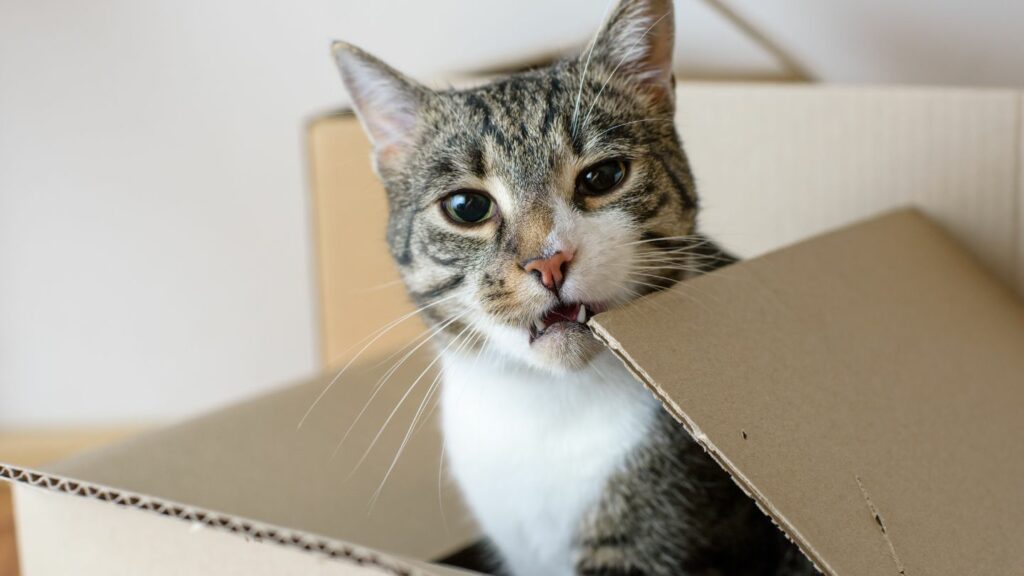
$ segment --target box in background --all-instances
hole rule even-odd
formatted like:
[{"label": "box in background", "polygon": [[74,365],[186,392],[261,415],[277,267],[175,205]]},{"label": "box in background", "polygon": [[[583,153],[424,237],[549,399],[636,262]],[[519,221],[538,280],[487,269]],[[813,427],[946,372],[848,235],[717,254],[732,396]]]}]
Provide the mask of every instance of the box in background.
[{"label": "box in background", "polygon": [[[1024,311],[1006,284],[1021,278],[1021,96],[1013,91],[866,89],[699,85],[680,87],[680,127],[704,194],[706,228],[728,246],[749,256],[905,203],[917,205],[940,226],[913,212],[898,212],[737,265],[592,320],[597,332],[826,575],[1016,573],[1024,564],[1020,542],[1024,505],[1016,490],[1024,468],[1021,421],[1012,409],[1022,404]],[[334,375],[33,472],[0,464],[0,476],[16,482],[20,544],[27,576],[58,574],[174,574],[213,571],[230,574],[449,574],[450,569],[424,563],[451,554],[478,537],[448,484],[437,485],[440,439],[429,420],[387,474],[407,429],[392,425],[374,440],[405,388],[386,384],[359,422],[353,424],[390,362],[380,356],[408,344],[417,331],[412,327],[371,351],[309,412]],[[343,361],[361,347],[360,339],[408,309],[383,244],[384,195],[369,170],[368,147],[352,117],[330,117],[311,125],[326,358]],[[429,355],[414,355],[389,382],[429,382]],[[405,424],[424,398],[422,385],[392,418]],[[375,299],[352,297],[368,289]]]}]

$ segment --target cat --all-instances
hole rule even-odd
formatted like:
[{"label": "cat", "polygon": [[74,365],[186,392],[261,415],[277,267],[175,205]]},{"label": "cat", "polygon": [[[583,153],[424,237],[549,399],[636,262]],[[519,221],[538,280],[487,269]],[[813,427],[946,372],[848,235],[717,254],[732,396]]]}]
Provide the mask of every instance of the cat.
[{"label": "cat", "polygon": [[449,467],[473,515],[500,555],[502,570],[516,576],[634,576],[815,574],[813,567],[690,436],[591,334],[585,323],[594,315],[734,260],[696,230],[698,199],[693,176],[674,125],[675,93],[672,66],[674,24],[672,0],[621,0],[608,15],[598,33],[579,56],[468,89],[430,90],[352,45],[337,41],[332,49],[358,116],[373,145],[372,162],[389,198],[388,243],[410,296],[435,333],[443,370],[441,418]]}]

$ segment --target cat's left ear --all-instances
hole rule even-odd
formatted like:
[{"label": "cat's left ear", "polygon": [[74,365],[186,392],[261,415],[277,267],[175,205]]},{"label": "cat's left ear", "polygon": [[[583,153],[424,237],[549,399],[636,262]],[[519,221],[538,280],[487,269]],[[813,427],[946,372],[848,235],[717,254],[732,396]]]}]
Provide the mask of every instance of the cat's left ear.
[{"label": "cat's left ear", "polygon": [[626,76],[641,87],[647,89],[658,99],[666,98],[671,102],[674,98],[674,80],[672,68],[672,60],[674,48],[674,17],[673,0],[621,0],[609,15],[593,43],[591,55],[585,51],[581,58],[597,59],[617,75]]},{"label": "cat's left ear", "polygon": [[375,57],[348,43],[337,41],[332,44],[332,49],[346,87],[352,99],[355,110],[374,147],[374,160],[377,170],[386,170],[400,162],[414,143],[420,120],[420,110],[428,91]]}]

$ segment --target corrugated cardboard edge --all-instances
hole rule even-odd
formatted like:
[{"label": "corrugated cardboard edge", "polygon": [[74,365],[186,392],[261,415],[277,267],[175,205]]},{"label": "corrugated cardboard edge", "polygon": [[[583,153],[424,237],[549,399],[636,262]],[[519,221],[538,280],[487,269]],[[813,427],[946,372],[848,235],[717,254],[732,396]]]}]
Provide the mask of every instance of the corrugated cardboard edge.
[{"label": "corrugated cardboard edge", "polygon": [[[679,422],[702,448],[727,472],[736,484],[781,531],[789,541],[795,544],[821,574],[832,575],[838,574],[809,542],[753,484],[718,448],[685,412],[629,354],[622,346],[601,324],[591,319],[587,324],[594,335],[620,360],[633,376],[652,392],[673,418]],[[916,208],[905,208],[884,213],[887,214],[908,211],[917,212]],[[835,231],[817,235],[822,237]]]},{"label": "corrugated cardboard edge", "polygon": [[645,371],[600,324],[591,321],[588,324],[595,336],[608,347],[611,351],[640,382],[651,391],[666,409],[690,434],[704,449],[730,476],[738,486],[785,535],[789,540],[797,545],[820,573],[831,575],[836,573],[821,558],[817,552],[797,530],[785,520],[785,518],[772,504],[738,469],[732,462],[728,460],[682,409]]},{"label": "corrugated cardboard edge", "polygon": [[[730,476],[736,484],[783,533],[814,565],[819,572],[828,575],[838,574],[822,557],[803,535],[798,531],[772,503],[718,448],[687,414],[677,402],[673,400],[606,329],[593,319],[587,323],[593,334],[619,359],[635,378],[651,391],[668,412],[687,430],[694,439]],[[914,208],[904,208],[886,212],[879,216],[890,215],[902,212],[920,212]],[[828,236],[838,231],[830,231],[813,237]],[[858,224],[854,223],[848,226],[840,227],[840,231]]]},{"label": "corrugated cardboard edge", "polygon": [[431,573],[372,550],[307,533],[288,529],[210,510],[132,492],[21,467],[0,463],[0,479],[16,485],[22,485],[108,503],[124,508],[133,509],[193,524],[200,524],[211,529],[247,538],[259,543],[270,543],[312,554],[336,561],[374,567],[398,576],[430,576]]}]

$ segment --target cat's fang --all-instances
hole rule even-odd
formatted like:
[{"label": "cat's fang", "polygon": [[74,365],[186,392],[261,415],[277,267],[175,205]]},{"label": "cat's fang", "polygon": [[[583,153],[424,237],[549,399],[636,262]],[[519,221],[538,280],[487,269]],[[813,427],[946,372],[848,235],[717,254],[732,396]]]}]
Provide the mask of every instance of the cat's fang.
[{"label": "cat's fang", "polygon": [[586,322],[587,317],[587,313],[585,305],[581,304],[577,315],[577,322],[582,324]]},{"label": "cat's fang", "polygon": [[542,333],[546,327],[542,319],[534,319],[534,328],[537,334]]}]

